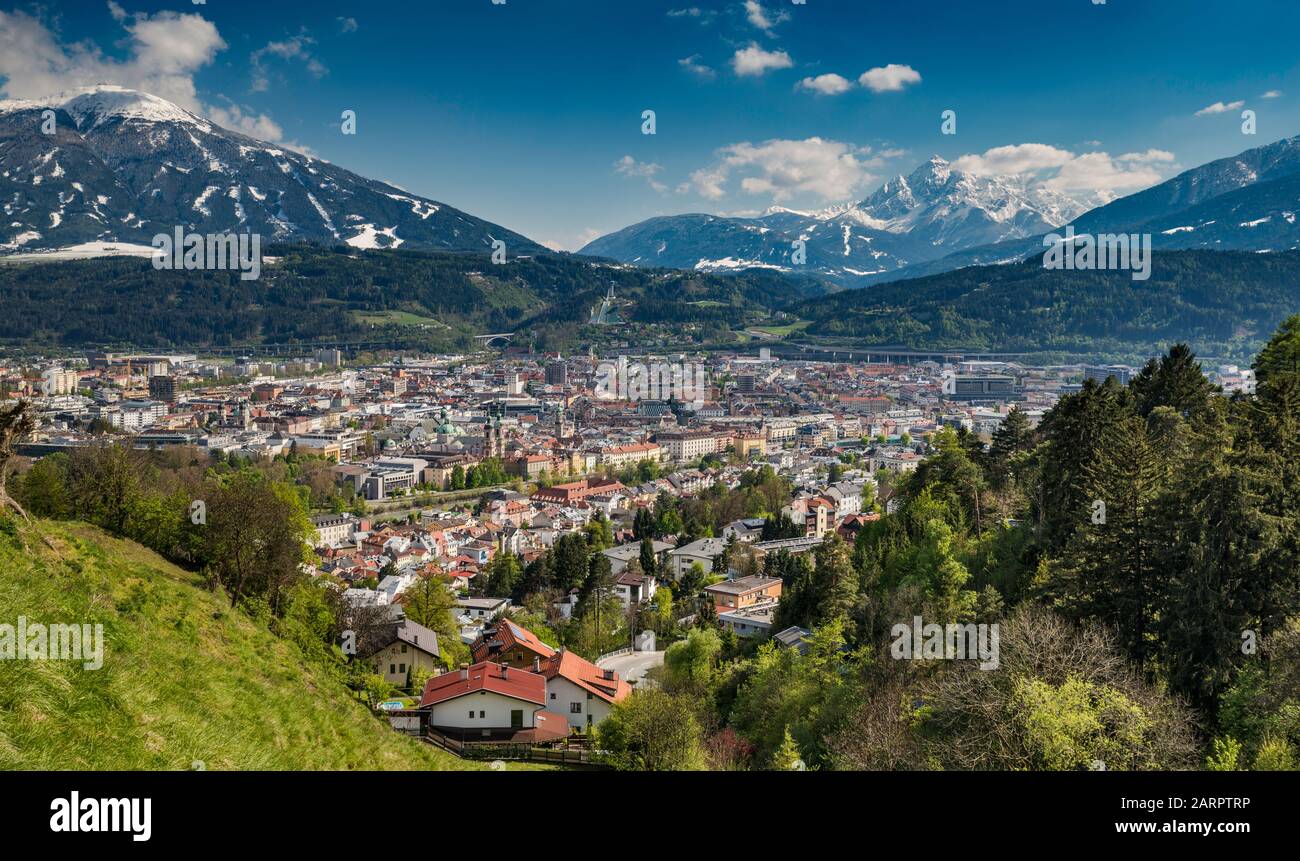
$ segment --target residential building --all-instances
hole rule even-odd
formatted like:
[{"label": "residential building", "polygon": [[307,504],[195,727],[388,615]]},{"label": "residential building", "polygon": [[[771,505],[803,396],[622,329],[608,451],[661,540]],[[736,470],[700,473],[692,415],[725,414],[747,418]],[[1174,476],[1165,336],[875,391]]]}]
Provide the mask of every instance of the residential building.
[{"label": "residential building", "polygon": [[[612,573],[617,576],[627,569],[631,561],[640,559],[641,547],[641,541],[633,541],[601,552],[610,559]],[[652,548],[658,565],[665,559],[669,551],[673,550],[673,545],[659,540],[652,540]]]},{"label": "residential building", "polygon": [[434,730],[466,740],[507,740],[518,743],[534,743],[560,740],[569,734],[569,723],[564,716],[546,710],[547,695],[545,678],[538,673],[485,661],[428,679],[418,708],[428,711],[428,725]]},{"label": "residential building", "polygon": [[713,571],[714,560],[725,550],[726,544],[725,540],[711,537],[701,539],[670,551],[668,555],[668,572],[678,582],[694,563],[699,562],[706,574]]},{"label": "residential building", "polygon": [[382,675],[389,683],[402,687],[409,683],[409,673],[418,668],[428,673],[438,673],[445,668],[436,633],[405,618],[381,639],[386,642],[366,658],[375,668],[376,673]]},{"label": "residential building", "polygon": [[718,620],[720,624],[729,628],[742,637],[767,637],[771,632],[778,604],[773,600],[764,603],[729,611],[719,611]]},{"label": "residential building", "polygon": [[505,598],[479,597],[459,598],[455,602],[460,616],[467,619],[471,622],[486,623],[497,619],[509,606],[509,600]]},{"label": "residential building", "polygon": [[546,679],[546,708],[565,717],[571,728],[582,730],[598,724],[608,716],[614,704],[631,694],[631,686],[614,671],[603,669],[573,653],[561,648],[548,659],[536,659],[534,669]]},{"label": "residential building", "polygon": [[485,628],[471,646],[472,657],[477,662],[490,660],[511,666],[526,669],[532,666],[536,658],[548,659],[555,654],[555,649],[545,644],[531,632],[509,620],[504,620]]},{"label": "residential building", "polygon": [[713,602],[719,613],[730,610],[747,608],[762,603],[779,600],[782,590],[782,579],[756,575],[722,582],[706,587],[705,592]]}]

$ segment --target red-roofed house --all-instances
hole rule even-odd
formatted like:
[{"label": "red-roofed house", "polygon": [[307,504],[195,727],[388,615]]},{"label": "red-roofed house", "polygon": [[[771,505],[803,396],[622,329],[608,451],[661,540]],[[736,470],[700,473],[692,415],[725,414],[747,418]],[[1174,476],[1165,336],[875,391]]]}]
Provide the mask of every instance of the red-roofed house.
[{"label": "red-roofed house", "polygon": [[549,659],[556,651],[541,641],[531,632],[508,620],[502,620],[483,631],[471,646],[471,654],[475,662],[491,660],[517,668],[527,670],[533,667],[536,658]]},{"label": "red-roofed house", "polygon": [[631,694],[633,688],[612,670],[604,670],[579,656],[562,648],[547,659],[537,658],[534,669],[546,678],[547,708],[563,715],[572,727],[582,729],[598,724],[608,716],[613,705]]},{"label": "red-roofed house", "polygon": [[429,726],[437,731],[470,740],[509,738],[513,742],[533,743],[558,740],[569,735],[568,724],[562,716],[546,710],[546,680],[539,674],[485,661],[429,679],[426,684],[419,708],[429,712]]}]

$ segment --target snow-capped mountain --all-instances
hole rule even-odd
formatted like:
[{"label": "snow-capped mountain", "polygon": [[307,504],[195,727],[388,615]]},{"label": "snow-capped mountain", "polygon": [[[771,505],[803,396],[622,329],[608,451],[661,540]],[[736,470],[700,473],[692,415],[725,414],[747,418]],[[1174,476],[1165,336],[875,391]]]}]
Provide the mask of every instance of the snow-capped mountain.
[{"label": "snow-capped mountain", "polygon": [[[1300,249],[1300,136],[1293,136],[1189,169],[1165,182],[1090,210],[1070,223],[1076,234],[1126,233],[1151,234],[1156,249],[1191,249],[1279,251]],[[1043,251],[1042,235],[966,248],[933,260],[913,264],[873,280],[921,277],[970,266],[1012,263]]]},{"label": "snow-capped mountain", "polygon": [[[90,242],[150,243],[153,236],[181,227],[198,233],[259,232],[265,241],[290,240],[345,243],[361,248],[410,247],[489,252],[494,239],[504,239],[510,254],[545,250],[522,236],[448,206],[363,177],[316,158],[228,130],[154,95],[102,84],[46,99],[0,101],[0,197],[4,212],[0,251],[63,247]],[[51,130],[46,111],[54,111]]]},{"label": "snow-capped mountain", "polygon": [[[892,179],[863,201],[809,213],[774,207],[755,219],[693,214],[655,218],[596,239],[579,253],[608,257],[628,263],[706,270],[729,270],[763,267],[821,275],[847,286],[919,262],[932,260],[966,248],[1036,235],[1072,220],[1104,200],[1079,199],[1019,178],[976,175],[953,169],[947,161],[935,155],[910,174]],[[795,240],[805,241],[806,261],[802,266],[791,259]]]}]

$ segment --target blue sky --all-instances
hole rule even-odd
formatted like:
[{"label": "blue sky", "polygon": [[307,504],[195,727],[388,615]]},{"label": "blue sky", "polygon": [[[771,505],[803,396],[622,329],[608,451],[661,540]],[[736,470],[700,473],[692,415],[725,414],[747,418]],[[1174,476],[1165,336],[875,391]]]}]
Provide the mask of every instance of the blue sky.
[{"label": "blue sky", "polygon": [[[595,236],[655,215],[685,212],[757,213],[775,204],[803,210],[864,197],[886,179],[938,154],[969,170],[1021,174],[1073,194],[1126,194],[1205,161],[1300,133],[1300,5],[1290,0],[1242,0],[1229,4],[1167,0],[945,0],[905,3],[888,0],[566,0],[429,0],[425,2],[118,2],[12,3],[0,1],[0,72],[5,96],[30,98],[100,80],[151,90],[230,126],[293,144],[334,163],[484,217],[556,247],[574,249]],[[342,135],[339,119],[343,110],[357,111],[357,135]],[[1242,135],[1240,113],[1256,110],[1258,134]],[[956,111],[957,134],[941,135],[941,113]],[[656,134],[642,134],[644,110],[656,111]]]}]

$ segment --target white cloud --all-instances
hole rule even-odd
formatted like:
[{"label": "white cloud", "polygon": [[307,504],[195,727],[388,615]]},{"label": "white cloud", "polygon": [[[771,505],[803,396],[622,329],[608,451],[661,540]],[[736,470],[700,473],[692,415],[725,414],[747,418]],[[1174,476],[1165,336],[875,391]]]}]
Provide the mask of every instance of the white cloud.
[{"label": "white cloud", "polygon": [[272,142],[314,158],[318,157],[315,151],[309,147],[292,140],[286,140],[283,136],[283,129],[267,114],[253,112],[230,101],[226,106],[212,105],[206,107],[205,114],[220,126],[260,140]]},{"label": "white cloud", "polygon": [[803,79],[798,86],[803,89],[809,90],[824,95],[837,95],[846,92],[852,88],[852,83],[842,76],[834,73],[829,73],[813,77],[808,77]]},{"label": "white cloud", "polygon": [[712,79],[716,77],[716,73],[714,69],[700,62],[701,58],[701,54],[695,54],[679,60],[677,64],[693,74],[705,79]]},{"label": "white cloud", "polygon": [[712,10],[706,10],[699,7],[686,7],[688,8],[670,9],[667,13],[668,17],[675,18],[689,18],[706,22],[710,20],[715,16],[716,12]]},{"label": "white cloud", "polygon": [[769,35],[775,26],[789,19],[788,13],[784,11],[778,11],[774,17],[756,0],[745,0],[744,5],[747,19],[751,25]]},{"label": "white cloud", "polygon": [[281,140],[283,133],[283,129],[266,114],[254,115],[246,112],[240,106],[232,104],[228,107],[213,106],[208,109],[208,116],[219,125],[259,139],[272,141]]},{"label": "white cloud", "polygon": [[1212,104],[1195,112],[1195,116],[1201,116],[1224,113],[1237,110],[1244,106],[1244,99],[1227,103],[1220,101]]},{"label": "white cloud", "polygon": [[727,177],[726,169],[721,167],[700,168],[691,173],[689,181],[679,185],[676,190],[680,194],[688,193],[693,190],[698,195],[709,200],[717,200],[726,196],[726,191],[724,187]]},{"label": "white cloud", "polygon": [[889,64],[885,66],[870,69],[859,76],[859,84],[877,93],[883,92],[900,91],[907,85],[921,82],[921,75],[909,65]]},{"label": "white cloud", "polygon": [[1163,177],[1156,166],[1173,163],[1174,155],[1164,150],[1151,149],[1144,152],[1127,153],[1114,158],[1104,152],[1076,153],[1046,144],[1028,143],[993,148],[981,154],[966,154],[951,162],[954,169],[978,175],[1011,175],[1035,182],[1057,191],[1128,192],[1142,189],[1161,181]]},{"label": "white cloud", "polygon": [[1266,93],[1261,94],[1259,98],[1264,99],[1272,99],[1281,97],[1284,94],[1279,90],[1273,89],[1265,92]]},{"label": "white cloud", "polygon": [[1045,169],[1061,167],[1074,157],[1069,151],[1039,143],[1027,143],[992,148],[981,154],[966,154],[953,161],[952,167],[963,172],[979,175],[1022,175]]},{"label": "white cloud", "polygon": [[128,16],[120,5],[109,5],[109,13],[126,30],[128,55],[123,61],[107,57],[90,41],[63,45],[41,19],[23,12],[0,12],[0,78],[4,78],[3,93],[12,98],[43,98],[67,90],[108,82],[129,88],[147,91],[193,111],[202,110],[192,78],[195,71],[211,62],[217,53],[227,47],[215,26],[198,15],[160,12],[152,16],[141,14]]},{"label": "white cloud", "polygon": [[740,188],[750,194],[770,195],[774,202],[784,202],[800,196],[813,196],[825,201],[841,201],[849,198],[876,178],[870,171],[880,164],[880,157],[872,154],[871,149],[812,136],[804,140],[773,139],[757,144],[746,142],[733,144],[718,150],[718,163],[691,173],[690,181],[677,188],[679,192],[693,191],[704,199],[717,200],[727,196],[726,184],[734,176],[740,176]]},{"label": "white cloud", "polygon": [[1156,184],[1164,178],[1156,168],[1146,163],[1122,163],[1112,159],[1106,152],[1095,152],[1080,155],[1061,167],[1057,174],[1044,182],[1048,187],[1062,191],[1085,191],[1126,193],[1139,190]]},{"label": "white cloud", "polygon": [[314,39],[305,35],[299,35],[283,40],[270,42],[250,54],[249,62],[252,73],[251,89],[256,92],[266,91],[270,87],[269,74],[265,65],[266,57],[273,56],[285,60],[296,60],[302,62],[311,75],[319,79],[328,73],[328,69],[311,54],[310,46],[314,44]]},{"label": "white cloud", "polygon": [[543,239],[538,242],[553,251],[576,251],[605,234],[601,231],[591,228],[586,228],[565,239]]},{"label": "white cloud", "polygon": [[1149,149],[1141,153],[1136,152],[1123,154],[1117,157],[1119,161],[1137,163],[1172,163],[1175,159],[1174,154],[1168,151],[1153,149]]},{"label": "white cloud", "polygon": [[341,33],[352,33],[357,31],[359,27],[357,20],[352,17],[337,17]]},{"label": "white cloud", "polygon": [[742,76],[750,76],[761,75],[767,71],[792,67],[793,62],[789,54],[784,51],[767,51],[761,48],[755,43],[751,43],[748,47],[736,51],[732,61],[733,68],[736,74]]},{"label": "white cloud", "polygon": [[662,171],[662,166],[656,163],[638,162],[632,155],[625,155],[614,164],[616,173],[628,177],[636,177],[645,178],[649,186],[657,192],[663,192],[668,189],[663,183],[653,178]]}]

